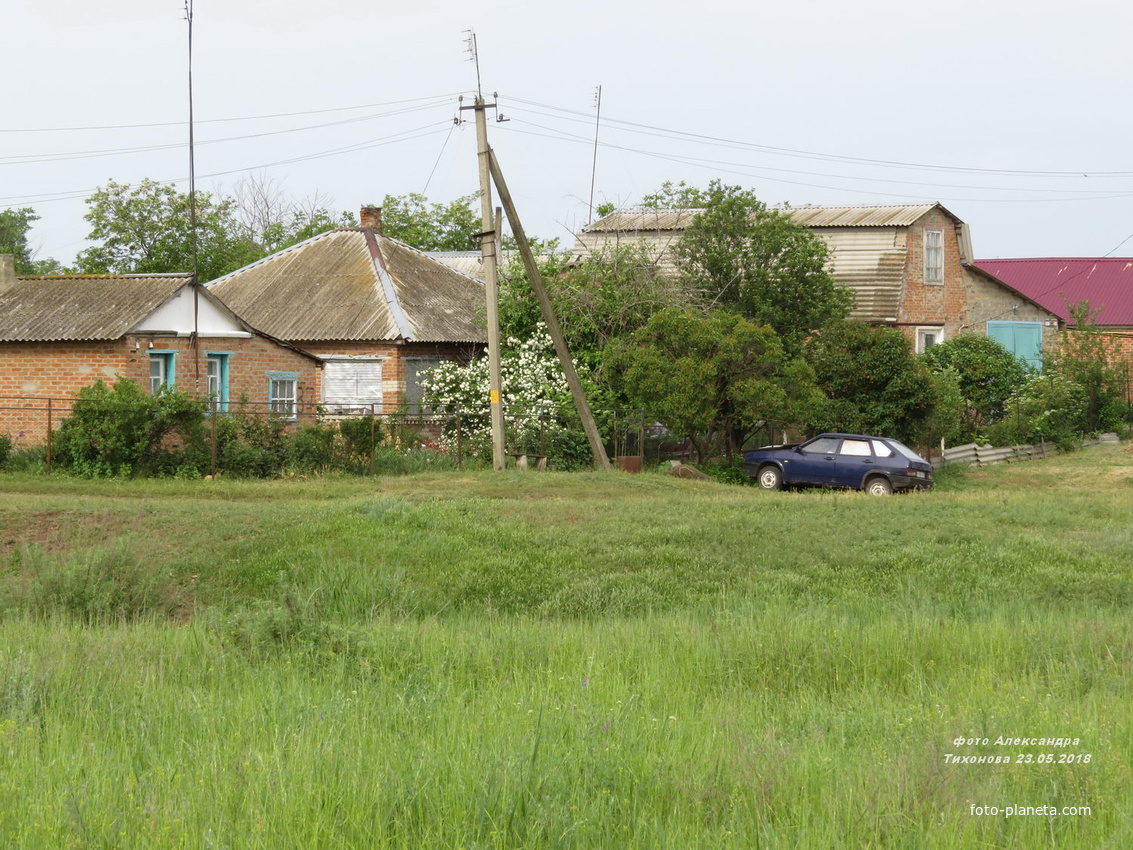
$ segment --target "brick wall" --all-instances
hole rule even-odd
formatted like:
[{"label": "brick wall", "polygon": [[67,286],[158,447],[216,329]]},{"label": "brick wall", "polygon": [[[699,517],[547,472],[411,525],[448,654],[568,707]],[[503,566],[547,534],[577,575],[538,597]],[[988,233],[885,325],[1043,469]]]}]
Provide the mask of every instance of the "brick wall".
[{"label": "brick wall", "polygon": [[[912,328],[917,325],[943,326],[946,340],[959,332],[961,326],[968,322],[968,309],[966,273],[961,260],[956,222],[939,209],[933,209],[908,227],[906,235],[905,283],[903,287],[897,318],[899,324],[906,326],[910,336],[916,332]],[[924,250],[926,228],[942,231],[944,256],[943,283],[925,283]]]},{"label": "brick wall", "polygon": [[[385,412],[392,412],[403,402],[406,376],[405,361],[410,358],[433,358],[466,362],[482,347],[471,344],[441,343],[402,343],[304,341],[296,343],[302,349],[318,356],[338,355],[382,357],[383,408]],[[316,398],[322,400],[321,383]]]},{"label": "brick wall", "polygon": [[188,338],[141,335],[110,341],[0,343],[0,432],[19,437],[23,445],[37,445],[46,438],[48,418],[46,399],[52,399],[51,424],[57,428],[76,392],[101,378],[110,385],[121,376],[148,386],[150,372],[149,353],[151,349],[175,352],[175,386],[180,390],[204,394],[207,388],[207,352],[229,352],[229,400],[235,404],[243,395],[252,403],[268,402],[269,371],[297,372],[300,402],[314,404],[318,398],[320,368],[317,361],[263,338],[203,338],[195,352]]}]

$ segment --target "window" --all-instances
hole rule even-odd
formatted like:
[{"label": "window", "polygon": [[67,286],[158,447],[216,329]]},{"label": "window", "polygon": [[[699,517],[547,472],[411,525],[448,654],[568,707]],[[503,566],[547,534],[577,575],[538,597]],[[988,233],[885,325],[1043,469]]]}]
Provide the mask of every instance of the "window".
[{"label": "window", "polygon": [[844,439],[839,454],[843,456],[866,457],[871,456],[871,452],[869,442],[865,440],[849,439]]},{"label": "window", "polygon": [[210,401],[216,404],[217,409],[226,411],[229,398],[228,381],[228,366],[229,352],[206,352],[207,362],[207,394]]},{"label": "window", "polygon": [[893,455],[893,451],[884,443],[878,440],[872,440],[872,444],[874,455],[881,458],[891,457]]},{"label": "window", "polygon": [[270,411],[275,414],[290,417],[295,417],[297,410],[297,400],[298,374],[285,372],[269,372],[269,399]]},{"label": "window", "polygon": [[149,353],[149,365],[150,369],[149,384],[151,394],[155,395],[164,388],[173,388],[175,381],[175,352],[169,351],[151,351]]},{"label": "window", "polygon": [[374,358],[352,358],[343,360],[328,359],[325,364],[323,376],[323,402],[331,411],[338,412],[360,409],[380,411],[383,399],[382,388],[382,360]]},{"label": "window", "polygon": [[916,353],[922,353],[933,346],[944,341],[944,335],[943,328],[939,327],[918,327],[916,330]]},{"label": "window", "polygon": [[987,321],[987,335],[1001,344],[1018,357],[1037,369],[1042,369],[1042,332],[1043,326],[1041,322]]},{"label": "window", "polygon": [[835,454],[839,443],[839,438],[829,437],[822,438],[818,438],[802,446],[801,451],[805,453],[828,454]]},{"label": "window", "polygon": [[408,358],[405,362],[405,400],[409,413],[425,412],[422,407],[424,392],[420,382],[427,372],[445,361],[438,358]]},{"label": "window", "polygon": [[944,253],[943,230],[924,229],[924,282],[931,284],[944,284]]}]

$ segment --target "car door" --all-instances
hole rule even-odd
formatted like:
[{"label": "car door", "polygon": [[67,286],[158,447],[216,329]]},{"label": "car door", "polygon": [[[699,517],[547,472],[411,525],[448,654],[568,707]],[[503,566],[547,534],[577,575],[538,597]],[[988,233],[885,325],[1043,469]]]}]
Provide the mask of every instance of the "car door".
[{"label": "car door", "polygon": [[784,464],[784,483],[791,485],[801,485],[832,486],[835,475],[835,464],[840,438],[825,436],[821,436],[799,446],[793,453],[791,458]]},{"label": "car door", "polygon": [[875,459],[868,439],[844,438],[841,443],[833,465],[833,486],[860,489],[865,477],[875,466]]}]

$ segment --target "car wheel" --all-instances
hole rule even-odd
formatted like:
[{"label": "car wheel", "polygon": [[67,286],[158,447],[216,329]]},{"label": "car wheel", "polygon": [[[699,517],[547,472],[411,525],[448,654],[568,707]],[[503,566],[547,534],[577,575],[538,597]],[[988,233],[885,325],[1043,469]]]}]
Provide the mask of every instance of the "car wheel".
[{"label": "car wheel", "polygon": [[757,474],[757,482],[760,488],[767,490],[779,490],[782,486],[782,473],[778,468],[772,465],[768,465],[760,469]]},{"label": "car wheel", "polygon": [[866,493],[873,496],[886,496],[892,493],[892,487],[889,481],[883,477],[875,476],[867,481],[864,488]]}]

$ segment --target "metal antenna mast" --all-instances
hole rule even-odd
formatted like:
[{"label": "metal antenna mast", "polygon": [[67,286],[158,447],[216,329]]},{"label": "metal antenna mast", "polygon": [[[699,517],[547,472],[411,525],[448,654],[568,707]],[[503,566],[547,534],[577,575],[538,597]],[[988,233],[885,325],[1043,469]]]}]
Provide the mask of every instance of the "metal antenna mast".
[{"label": "metal antenna mast", "polygon": [[194,356],[196,391],[200,391],[199,324],[199,257],[195,173],[194,105],[193,90],[193,0],[185,0],[185,18],[188,24],[188,89],[189,111],[189,184],[190,236],[192,260],[192,280],[194,325],[192,341]]},{"label": "metal antenna mast", "polygon": [[596,101],[597,111],[595,127],[594,144],[592,167],[592,175],[589,202],[588,224],[592,222],[594,210],[594,194],[596,171],[596,164],[598,152],[598,138],[600,122],[602,87],[600,84],[596,90]]}]

